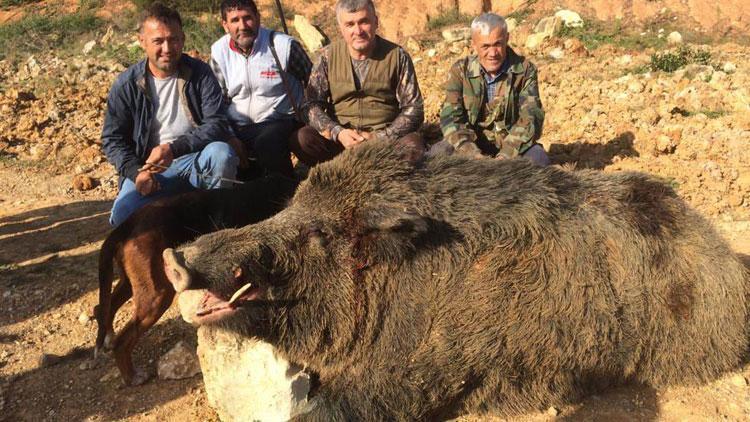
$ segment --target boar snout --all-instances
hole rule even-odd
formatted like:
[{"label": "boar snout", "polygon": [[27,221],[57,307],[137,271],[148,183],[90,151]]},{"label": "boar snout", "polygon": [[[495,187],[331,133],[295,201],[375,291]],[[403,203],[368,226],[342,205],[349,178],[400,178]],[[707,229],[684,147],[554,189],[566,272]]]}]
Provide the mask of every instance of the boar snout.
[{"label": "boar snout", "polygon": [[185,259],[183,253],[175,250],[172,248],[168,248],[163,251],[164,269],[168,279],[174,287],[175,291],[179,293],[189,289],[191,287],[192,279],[191,275],[185,264]]}]

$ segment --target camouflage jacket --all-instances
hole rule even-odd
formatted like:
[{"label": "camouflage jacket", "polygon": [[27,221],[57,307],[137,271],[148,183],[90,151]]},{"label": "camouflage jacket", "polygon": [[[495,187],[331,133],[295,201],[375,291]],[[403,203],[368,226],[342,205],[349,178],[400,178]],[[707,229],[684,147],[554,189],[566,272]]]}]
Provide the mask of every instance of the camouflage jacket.
[{"label": "camouflage jacket", "polygon": [[[507,47],[507,60],[511,61],[507,76],[501,83],[505,85],[498,88],[498,95],[505,95],[504,110],[502,121],[496,124],[499,130],[497,139],[493,140],[499,149],[498,154],[509,158],[524,152],[541,137],[544,115],[538,89],[536,67],[530,62]],[[486,82],[481,66],[476,56],[470,56],[460,60],[451,67],[448,78],[444,85],[446,96],[440,114],[440,124],[444,139],[460,152],[478,152],[476,145],[478,137],[483,136],[478,124],[487,101]]]}]

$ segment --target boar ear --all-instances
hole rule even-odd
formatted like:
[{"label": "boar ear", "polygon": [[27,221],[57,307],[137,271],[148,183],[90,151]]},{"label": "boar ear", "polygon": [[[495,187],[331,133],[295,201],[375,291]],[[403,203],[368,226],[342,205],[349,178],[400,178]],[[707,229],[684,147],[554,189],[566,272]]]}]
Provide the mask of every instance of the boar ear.
[{"label": "boar ear", "polygon": [[428,223],[426,219],[415,212],[410,210],[393,208],[380,208],[366,211],[363,215],[363,226],[367,228],[369,232],[392,233],[402,234],[410,238],[419,236],[428,232]]},{"label": "boar ear", "polygon": [[413,254],[424,236],[430,229],[429,221],[415,212],[393,208],[379,208],[375,210],[368,210],[360,214],[360,230],[355,237],[353,247],[353,255],[361,268],[377,263],[390,262],[398,262]]}]

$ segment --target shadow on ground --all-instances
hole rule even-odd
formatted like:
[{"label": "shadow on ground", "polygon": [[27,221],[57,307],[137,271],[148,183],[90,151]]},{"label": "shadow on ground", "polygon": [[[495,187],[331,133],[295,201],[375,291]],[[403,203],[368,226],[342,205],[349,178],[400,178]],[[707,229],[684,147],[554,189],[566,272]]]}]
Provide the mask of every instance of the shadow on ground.
[{"label": "shadow on ground", "polygon": [[134,357],[136,364],[148,369],[155,376],[143,386],[129,387],[123,386],[113,360],[107,356],[99,359],[93,369],[84,369],[80,366],[91,361],[92,349],[89,345],[76,346],[65,355],[58,357],[53,365],[33,369],[17,375],[10,381],[6,396],[7,400],[4,412],[8,420],[25,421],[58,420],[122,420],[134,415],[146,413],[182,396],[196,393],[203,387],[200,375],[185,380],[160,380],[155,377],[157,359],[181,340],[193,345],[197,343],[195,330],[179,318],[173,318],[156,325],[144,337],[138,346]]},{"label": "shadow on ground", "polygon": [[605,144],[580,142],[576,142],[564,144],[551,144],[548,153],[553,164],[575,164],[576,168],[581,169],[602,169],[613,163],[616,157],[622,158],[629,157],[638,157],[639,153],[633,148],[635,137],[632,132],[628,131],[620,134],[616,137]]}]

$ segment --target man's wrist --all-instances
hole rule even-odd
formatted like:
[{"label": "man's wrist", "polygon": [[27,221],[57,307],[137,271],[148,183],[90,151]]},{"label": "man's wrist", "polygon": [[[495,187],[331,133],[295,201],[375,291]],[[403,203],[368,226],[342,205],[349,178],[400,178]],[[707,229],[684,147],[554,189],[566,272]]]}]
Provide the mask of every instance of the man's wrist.
[{"label": "man's wrist", "polygon": [[331,136],[331,140],[336,141],[338,141],[338,136],[343,129],[344,129],[343,126],[339,125],[335,125],[330,131]]}]

